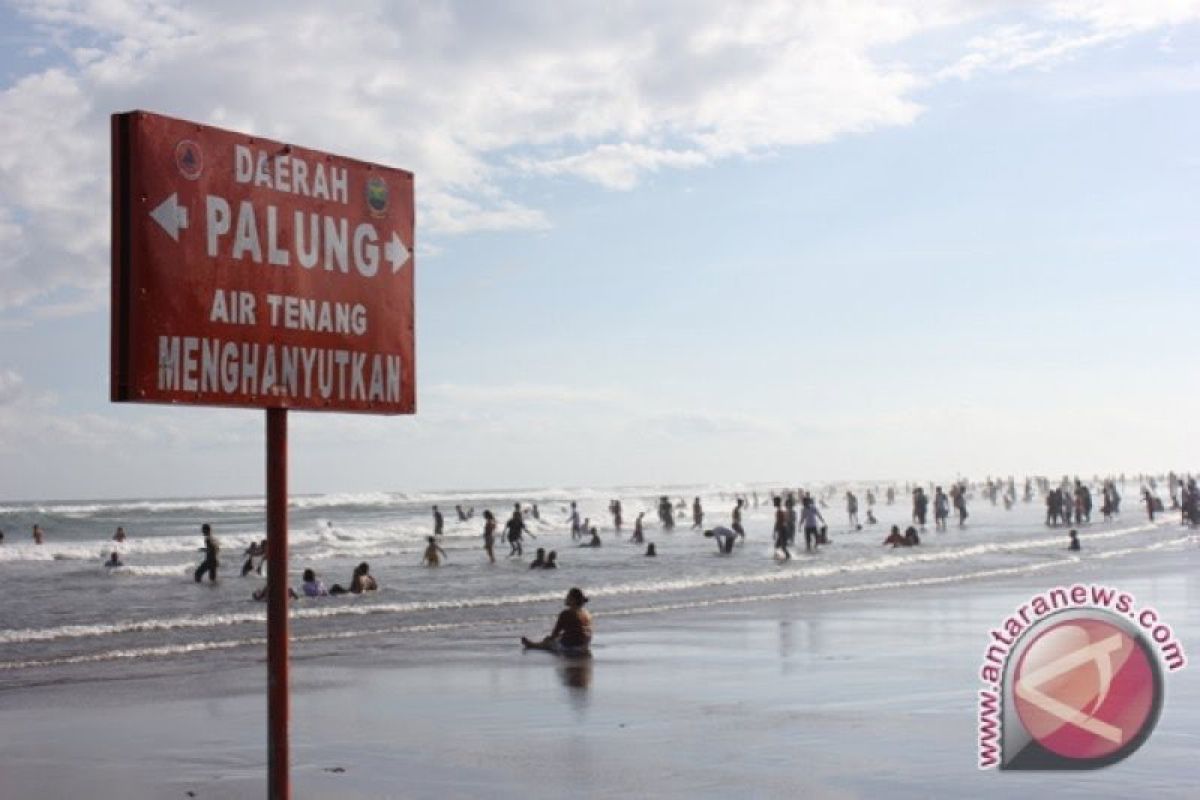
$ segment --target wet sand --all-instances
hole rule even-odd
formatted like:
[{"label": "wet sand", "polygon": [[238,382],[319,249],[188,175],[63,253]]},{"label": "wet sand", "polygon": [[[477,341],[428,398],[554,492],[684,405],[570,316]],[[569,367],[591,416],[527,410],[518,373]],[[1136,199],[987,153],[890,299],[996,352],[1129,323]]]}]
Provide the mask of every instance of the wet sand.
[{"label": "wet sand", "polygon": [[[1164,715],[1149,742],[1126,762],[1098,772],[1021,774],[976,770],[976,675],[988,630],[1034,593],[1073,579],[1104,582],[1135,593],[1140,604],[1157,606],[1191,656],[1200,651],[1200,554],[1193,544],[1181,552],[1159,552],[1126,561],[1092,562],[1008,580],[733,605],[608,617],[596,602],[597,644],[592,662],[564,662],[546,653],[521,653],[516,637],[548,627],[557,609],[552,603],[532,609],[540,621],[522,630],[486,628],[447,640],[428,633],[382,644],[353,638],[318,649],[298,647],[293,669],[293,777],[295,798],[749,797],[1194,797],[1200,739],[1200,666],[1167,675]],[[262,665],[213,673],[25,688],[0,693],[0,798],[197,798],[262,797],[265,793],[265,681]]]}]

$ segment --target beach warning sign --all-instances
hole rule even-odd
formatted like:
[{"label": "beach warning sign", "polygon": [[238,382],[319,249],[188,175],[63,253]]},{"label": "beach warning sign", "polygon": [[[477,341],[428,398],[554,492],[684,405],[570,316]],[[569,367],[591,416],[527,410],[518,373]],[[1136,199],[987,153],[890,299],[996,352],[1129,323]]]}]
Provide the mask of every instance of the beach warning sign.
[{"label": "beach warning sign", "polygon": [[410,172],[141,111],[112,116],[112,401],[404,414],[415,412],[414,335],[414,178]]}]

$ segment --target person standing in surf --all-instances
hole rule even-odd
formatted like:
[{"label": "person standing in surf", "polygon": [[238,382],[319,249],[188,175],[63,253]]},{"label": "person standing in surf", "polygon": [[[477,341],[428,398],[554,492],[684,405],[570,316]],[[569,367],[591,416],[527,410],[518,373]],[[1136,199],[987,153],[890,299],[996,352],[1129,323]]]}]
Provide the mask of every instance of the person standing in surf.
[{"label": "person standing in surf", "polygon": [[437,505],[433,505],[432,510],[434,525],[434,535],[439,536],[443,535],[444,529],[444,518]]},{"label": "person standing in surf", "polygon": [[494,516],[490,510],[485,510],[483,514],[485,521],[485,525],[483,533],[484,543],[484,549],[488,556],[490,563],[495,564],[494,546],[495,532],[497,524]]},{"label": "person standing in surf", "polygon": [[782,505],[782,500],[779,496],[775,496],[771,499],[775,509],[774,516],[773,532],[775,555],[778,560],[780,552],[784,561],[790,560],[791,556],[788,547],[788,534],[787,517]]},{"label": "person standing in surf", "polygon": [[203,544],[202,550],[205,554],[204,559],[194,572],[194,581],[199,584],[206,572],[211,582],[215,582],[217,578],[219,548],[219,544],[212,533],[211,526],[207,523],[202,524]]},{"label": "person standing in surf", "polygon": [[506,537],[510,545],[510,557],[523,555],[523,533],[530,533],[530,537],[537,538],[526,528],[519,504],[515,504],[513,513],[506,525]]},{"label": "person standing in surf", "polygon": [[731,527],[744,538],[745,532],[742,523],[742,507],[744,501],[740,498],[736,498],[736,503],[731,515],[732,517]]},{"label": "person standing in surf", "polygon": [[802,507],[800,513],[800,523],[804,529],[806,551],[811,551],[817,548],[820,538],[820,530],[825,521],[810,497],[805,496],[802,500]]},{"label": "person standing in surf", "polygon": [[692,529],[698,530],[703,528],[703,520],[704,514],[700,499],[697,495],[694,499],[692,506]]}]

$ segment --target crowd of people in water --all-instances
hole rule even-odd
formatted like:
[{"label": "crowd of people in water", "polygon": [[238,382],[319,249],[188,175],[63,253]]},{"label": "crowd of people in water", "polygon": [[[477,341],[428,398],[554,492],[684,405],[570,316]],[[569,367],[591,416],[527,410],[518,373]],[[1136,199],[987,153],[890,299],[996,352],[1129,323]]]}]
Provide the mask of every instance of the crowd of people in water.
[{"label": "crowd of people in water", "polygon": [[[1040,495],[1045,505],[1045,524],[1049,527],[1070,527],[1068,549],[1081,550],[1077,527],[1092,523],[1094,485],[1100,498],[1100,514],[1105,522],[1120,515],[1125,475],[1088,482],[1064,477],[1057,484],[1044,477],[1027,477],[1020,488],[1012,477],[973,484],[961,480],[947,485],[910,485],[903,488],[909,497],[911,525],[892,525],[880,544],[893,548],[921,547],[931,503],[935,531],[947,530],[952,516],[959,528],[967,527],[969,499],[1012,508],[1018,501],[1029,505]],[[788,488],[760,495],[759,491],[719,495],[730,502],[728,524],[712,524],[700,496],[688,501],[660,495],[653,503],[663,535],[673,532],[678,523],[689,521],[691,529],[714,541],[718,555],[731,555],[747,538],[743,515],[768,502],[773,512],[772,540],[775,560],[788,562],[802,532],[805,552],[814,552],[832,543],[826,517],[840,490],[828,486],[816,492]],[[1159,478],[1139,475],[1141,501],[1150,522],[1169,510],[1179,512],[1183,525],[1200,526],[1200,493],[1195,478],[1169,473],[1165,479],[1169,507],[1159,496]],[[538,504],[523,505],[517,502],[502,526],[490,508],[481,511],[483,550],[489,563],[496,563],[496,535],[509,544],[508,558],[523,558],[526,538],[537,539],[528,522],[543,520]],[[855,533],[879,524],[876,506],[896,506],[902,494],[896,485],[866,487],[862,501],[852,488],[842,494],[848,532]],[[304,569],[300,592],[289,589],[290,597],[316,597],[363,594],[379,587],[366,561],[355,567],[346,585],[335,584],[327,589],[312,568]],[[607,504],[615,539],[645,547],[644,557],[658,557],[655,542],[646,542],[645,510],[635,514],[632,530],[625,538],[625,510],[619,498]],[[599,526],[581,514],[576,501],[563,508],[564,524],[577,548],[603,547]],[[193,573],[194,582],[216,582],[220,565],[220,545],[208,523],[201,526],[203,557]],[[420,564],[434,569],[450,558],[440,543],[445,534],[445,519],[438,505],[432,507],[432,535],[427,536]],[[241,576],[262,575],[267,563],[267,540],[251,542],[244,551]],[[558,551],[538,546],[529,569],[550,570],[558,568]],[[561,619],[551,638],[575,642],[580,625]],[[454,506],[460,524],[475,519],[475,507]],[[104,564],[108,568],[124,567],[120,552],[114,547]],[[34,545],[44,545],[47,534],[34,522],[31,534]],[[128,540],[124,528],[118,527],[111,540],[118,545]],[[254,599],[265,600],[265,588],[253,593]],[[547,649],[546,640],[526,646]],[[586,598],[567,609],[581,610]]]}]

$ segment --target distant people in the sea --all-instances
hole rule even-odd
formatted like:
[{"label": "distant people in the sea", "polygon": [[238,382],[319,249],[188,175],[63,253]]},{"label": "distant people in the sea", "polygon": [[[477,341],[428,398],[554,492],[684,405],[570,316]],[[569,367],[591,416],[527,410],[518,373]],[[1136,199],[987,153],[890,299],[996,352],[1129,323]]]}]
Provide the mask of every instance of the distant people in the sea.
[{"label": "distant people in the sea", "polygon": [[557,560],[557,551],[551,550],[547,555],[542,568],[545,569],[555,569],[558,567]]},{"label": "distant people in the sea", "polygon": [[879,523],[873,512],[874,509],[868,508],[867,512],[866,525],[875,525]]},{"label": "distant people in the sea", "polygon": [[[241,575],[244,577],[255,569],[254,558],[260,558],[265,559],[266,551],[266,540],[262,540],[261,544],[252,540],[244,552],[245,558],[242,568]],[[261,561],[260,563],[259,570],[261,575]]]},{"label": "distant people in the sea", "polygon": [[592,548],[602,547],[602,543],[597,528],[593,526],[590,529],[590,540],[579,545],[579,547]]},{"label": "distant people in the sea", "polygon": [[570,510],[568,514],[568,521],[570,525],[570,532],[573,540],[577,540],[582,537],[583,532],[580,514],[575,501],[571,501],[570,506]]},{"label": "distant people in the sea", "polygon": [[705,537],[714,538],[718,548],[718,552],[722,554],[731,554],[735,543],[738,537],[737,533],[729,528],[722,526],[718,526],[712,529],[706,530],[702,533]]},{"label": "distant people in the sea", "polygon": [[[266,601],[268,596],[268,585],[264,585],[252,593],[252,598],[257,601],[262,602]],[[287,589],[287,595],[290,601],[298,599],[298,596],[294,589],[289,586]]]},{"label": "distant people in the sea", "polygon": [[520,510],[519,504],[514,504],[514,511],[505,528],[507,540],[510,544],[510,557],[523,555],[523,535],[528,532],[532,538],[537,538],[527,528]]},{"label": "distant people in the sea", "polygon": [[111,568],[122,567],[123,565],[120,559],[118,552],[114,549],[110,554],[109,560],[105,562],[105,567]]},{"label": "distant people in the sea", "polygon": [[538,569],[544,567],[546,560],[546,550],[540,547],[536,550],[534,559],[530,564],[530,569]]},{"label": "distant people in the sea", "polygon": [[203,544],[201,550],[204,554],[204,559],[194,572],[194,581],[199,584],[205,574],[208,574],[210,582],[216,582],[219,563],[219,543],[212,532],[211,526],[205,522],[202,526]]},{"label": "distant people in the sea", "polygon": [[658,504],[658,515],[663,528],[668,531],[673,530],[675,525],[674,513],[670,499],[665,495],[660,497]]},{"label": "distant people in the sea", "polygon": [[121,543],[125,542],[127,537],[123,527],[118,526],[112,538],[113,542]]},{"label": "distant people in the sea", "polygon": [[639,512],[635,520],[634,530],[630,542],[640,544],[644,542],[644,525],[643,521],[645,514],[644,510],[643,512]]},{"label": "distant people in the sea", "polygon": [[700,499],[698,496],[694,498],[692,506],[692,529],[702,529],[703,525],[703,520],[704,514]]},{"label": "distant people in the sea", "polygon": [[44,541],[44,535],[42,530],[39,525],[35,523],[32,527],[32,538],[35,545],[42,545]]},{"label": "distant people in the sea", "polygon": [[816,548],[821,541],[821,528],[824,527],[825,522],[819,510],[814,504],[811,497],[806,496],[801,500],[802,507],[800,512],[799,523],[803,528],[804,532],[806,552]]},{"label": "distant people in the sea", "polygon": [[359,594],[370,591],[378,590],[378,585],[374,577],[370,575],[368,562],[362,562],[355,568],[348,589],[340,584],[336,584],[328,590],[330,595],[339,595],[348,593]]},{"label": "distant people in the sea", "polygon": [[889,534],[882,543],[884,545],[890,545],[894,548],[899,547],[912,547],[920,544],[920,540],[916,527],[910,525],[902,535],[897,525],[893,525]]},{"label": "distant people in the sea", "polygon": [[851,491],[847,491],[845,495],[848,519],[851,530],[861,530],[858,515],[858,500],[855,494]]},{"label": "distant people in the sea", "polygon": [[432,512],[434,524],[434,536],[442,536],[444,532],[444,518],[437,505],[433,505],[432,508]]},{"label": "distant people in the sea", "polygon": [[464,522],[468,520],[468,516],[466,512],[462,507],[461,504],[456,504],[455,508],[456,514],[460,522]]},{"label": "distant people in the sea", "polygon": [[442,559],[448,558],[445,551],[438,545],[435,537],[429,536],[427,539],[427,545],[424,552],[422,560],[422,565],[429,567],[439,567]]},{"label": "distant people in the sea", "polygon": [[1077,531],[1078,530],[1072,529],[1069,532],[1069,540],[1068,551],[1080,551],[1081,549]]},{"label": "distant people in the sea", "polygon": [[912,521],[924,528],[926,523],[929,498],[921,487],[916,487],[912,492]]},{"label": "distant people in the sea", "polygon": [[742,523],[742,511],[744,500],[737,497],[735,505],[731,513],[732,522],[730,527],[744,537],[745,533]]},{"label": "distant people in the sea", "polygon": [[2,530],[0,530],[0,544],[3,544],[4,538],[4,534]]},{"label": "distant people in the sea", "polygon": [[522,637],[521,642],[526,649],[543,650],[560,654],[580,656],[589,655],[593,633],[591,617],[585,609],[588,599],[579,588],[570,588],[564,601],[565,609],[560,613],[550,634],[538,642]]},{"label": "distant people in the sea", "polygon": [[945,530],[947,526],[947,522],[949,514],[949,499],[941,486],[935,487],[934,502],[935,530]]},{"label": "distant people in the sea", "polygon": [[655,544],[652,542],[647,544],[647,548],[644,555],[647,557],[656,557],[657,555]]},{"label": "distant people in the sea", "polygon": [[960,528],[965,527],[965,521],[969,515],[966,506],[966,486],[962,483],[953,485],[950,491],[952,504],[958,516],[958,524]]},{"label": "distant people in the sea", "polygon": [[496,519],[490,509],[483,512],[485,523],[483,534],[485,552],[486,552],[490,563],[495,563],[494,547],[495,539],[495,532],[497,525]]},{"label": "distant people in the sea", "polygon": [[790,560],[791,555],[788,549],[789,539],[788,530],[787,515],[783,507],[783,499],[777,495],[772,497],[772,503],[775,509],[774,513],[773,530],[774,557],[778,559],[781,553],[784,561]]},{"label": "distant people in the sea", "polygon": [[610,503],[609,510],[612,517],[614,530],[619,533],[622,529],[623,521],[623,509],[620,499],[613,499]]},{"label": "distant people in the sea", "polygon": [[329,593],[324,584],[318,580],[316,575],[313,569],[309,568],[304,570],[302,578],[302,588],[303,594],[307,597],[318,597],[328,595]]}]

